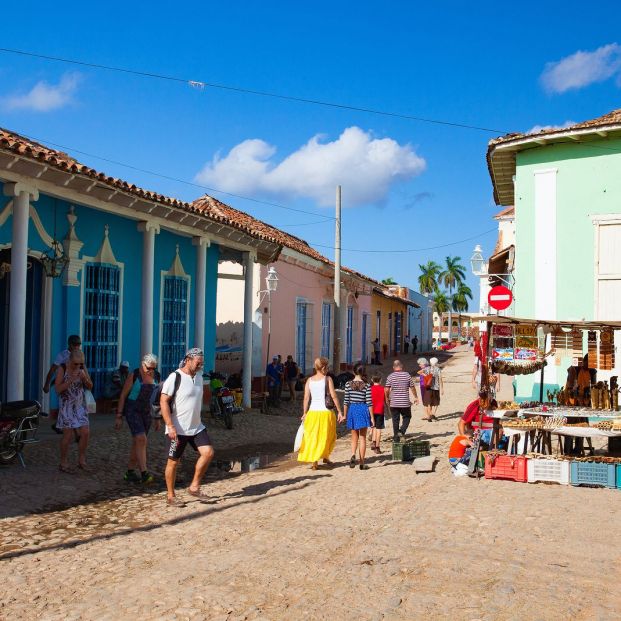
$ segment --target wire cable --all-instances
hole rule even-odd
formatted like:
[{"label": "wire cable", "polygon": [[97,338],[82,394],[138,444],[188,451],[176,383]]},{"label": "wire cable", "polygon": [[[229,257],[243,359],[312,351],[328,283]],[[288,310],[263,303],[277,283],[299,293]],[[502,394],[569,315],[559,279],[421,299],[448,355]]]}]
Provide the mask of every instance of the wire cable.
[{"label": "wire cable", "polygon": [[[409,253],[420,252],[439,249],[457,245],[480,238],[493,232],[497,232],[498,228],[493,228],[486,231],[465,239],[453,242],[424,248],[406,249],[367,249],[345,248],[341,248],[342,251],[365,253]],[[334,249],[334,246],[324,245],[311,242],[306,242],[314,247],[318,247],[330,249]]]},{"label": "wire cable", "polygon": [[[228,196],[282,209],[323,218],[320,222],[331,220],[335,220],[335,216],[322,216],[314,212],[290,207],[280,204],[251,197],[240,195],[204,185],[145,169],[129,164],[62,145],[46,139],[34,137],[27,134],[19,134],[29,139],[42,144],[43,146],[50,145],[69,152],[76,153],[90,157],[116,165],[171,181],[206,190],[210,192],[221,194]],[[303,225],[313,224],[312,222]],[[288,226],[298,226],[297,225],[286,225]]]},{"label": "wire cable", "polygon": [[389,111],[346,104],[317,99],[306,98],[218,83],[194,80],[147,71],[143,71],[114,66],[71,59],[10,48],[0,47],[0,52],[25,56],[44,60],[133,75],[147,78],[163,80],[186,84],[199,89],[208,88],[217,89],[294,102],[359,112],[376,115],[446,126],[498,134],[507,133],[501,130],[462,123]]}]

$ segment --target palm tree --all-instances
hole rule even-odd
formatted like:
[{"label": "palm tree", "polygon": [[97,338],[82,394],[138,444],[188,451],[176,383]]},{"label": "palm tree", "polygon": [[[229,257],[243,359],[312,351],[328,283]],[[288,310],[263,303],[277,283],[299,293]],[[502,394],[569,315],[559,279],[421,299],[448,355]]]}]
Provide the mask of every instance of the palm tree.
[{"label": "palm tree", "polygon": [[384,279],[380,282],[384,285],[395,285],[399,284],[391,277],[389,277]]},{"label": "palm tree", "polygon": [[443,316],[450,308],[449,300],[445,292],[436,289],[433,295],[434,308],[435,312],[439,315],[440,320],[439,331],[439,344],[442,340]]},{"label": "palm tree", "polygon": [[452,309],[459,313],[458,330],[458,336],[461,337],[461,313],[467,311],[469,305],[468,303],[468,299],[472,300],[472,291],[465,283],[461,282],[458,286],[457,290],[452,299]]},{"label": "palm tree", "polygon": [[448,288],[449,308],[449,333],[448,335],[450,343],[452,336],[452,305],[453,289],[465,279],[465,267],[459,263],[461,261],[461,257],[449,257],[447,256],[445,260],[445,269],[439,274],[439,282]]},{"label": "palm tree", "polygon": [[429,261],[424,265],[418,265],[421,273],[418,279],[420,292],[424,295],[432,294],[438,289],[438,279],[441,272],[441,267],[433,261]]}]

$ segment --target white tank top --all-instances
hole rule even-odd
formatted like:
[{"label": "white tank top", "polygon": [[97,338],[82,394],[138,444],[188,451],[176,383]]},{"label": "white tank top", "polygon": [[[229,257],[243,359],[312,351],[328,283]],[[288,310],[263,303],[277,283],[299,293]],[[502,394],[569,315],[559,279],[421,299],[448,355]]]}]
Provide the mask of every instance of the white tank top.
[{"label": "white tank top", "polygon": [[309,410],[316,411],[326,411],[327,409],[325,399],[326,379],[325,378],[315,381],[308,379],[311,398]]}]

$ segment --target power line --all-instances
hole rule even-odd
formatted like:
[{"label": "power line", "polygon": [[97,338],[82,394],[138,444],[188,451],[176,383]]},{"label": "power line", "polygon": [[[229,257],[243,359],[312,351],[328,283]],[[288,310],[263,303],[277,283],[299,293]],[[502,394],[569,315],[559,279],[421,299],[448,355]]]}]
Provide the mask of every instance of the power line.
[{"label": "power line", "polygon": [[334,102],[323,100],[306,98],[218,83],[195,80],[153,72],[136,70],[120,67],[89,62],[9,48],[0,47],[0,52],[32,57],[44,60],[127,74],[153,79],[157,79],[186,84],[199,89],[208,88],[217,89],[294,102],[359,112],[452,127],[481,131],[489,133],[500,134],[507,133],[502,130],[495,129],[444,120],[405,114],[401,113]]},{"label": "power line", "polygon": [[[221,194],[231,197],[245,200],[294,212],[321,217],[324,219],[316,223],[318,223],[335,219],[334,216],[320,216],[315,212],[308,211],[290,207],[276,203],[246,196],[240,195],[204,185],[145,169],[108,158],[83,151],[53,142],[46,139],[34,137],[27,134],[20,134],[31,140],[46,145],[50,145],[66,151],[80,154],[116,165],[164,179],[206,190],[210,192]],[[313,222],[302,224],[305,225],[313,224]],[[285,226],[299,226],[295,224]]]},{"label": "power line", "polygon": [[[345,248],[341,249],[345,251],[364,253],[407,253],[420,252],[439,249],[456,245],[477,239],[492,232],[497,232],[497,228],[493,228],[486,231],[465,239],[440,245],[423,248],[407,249],[367,249]],[[333,246],[319,244],[312,242],[306,242],[315,247],[320,247],[330,249],[334,249]]]}]

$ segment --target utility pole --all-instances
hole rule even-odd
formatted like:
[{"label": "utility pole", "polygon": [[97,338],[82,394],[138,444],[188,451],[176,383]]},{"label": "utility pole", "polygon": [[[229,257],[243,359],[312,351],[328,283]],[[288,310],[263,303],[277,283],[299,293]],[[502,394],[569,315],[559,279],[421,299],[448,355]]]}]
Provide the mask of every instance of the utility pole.
[{"label": "utility pole", "polygon": [[335,260],[334,283],[334,319],[333,356],[333,372],[338,375],[340,373],[341,351],[341,336],[340,332],[341,316],[341,185],[336,187],[336,211],[335,234]]}]

